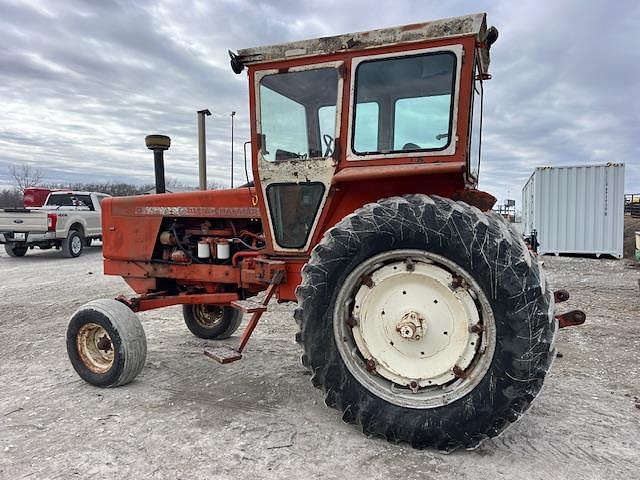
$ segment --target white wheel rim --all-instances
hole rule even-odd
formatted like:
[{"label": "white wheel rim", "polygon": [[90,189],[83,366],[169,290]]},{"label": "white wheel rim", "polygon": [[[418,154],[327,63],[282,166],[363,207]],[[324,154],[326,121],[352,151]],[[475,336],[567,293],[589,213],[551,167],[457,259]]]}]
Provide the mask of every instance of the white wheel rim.
[{"label": "white wheel rim", "polygon": [[76,235],[72,238],[71,243],[71,249],[74,254],[78,254],[80,251],[82,247],[82,243],[80,237]]},{"label": "white wheel rim", "polygon": [[459,266],[444,257],[417,250],[395,250],[378,255],[363,262],[347,278],[337,297],[334,315],[334,331],[339,351],[347,367],[360,383],[373,393],[392,403],[413,408],[432,408],[449,403],[469,393],[482,379],[490,364],[495,348],[495,326],[490,306],[484,294],[473,278]]}]

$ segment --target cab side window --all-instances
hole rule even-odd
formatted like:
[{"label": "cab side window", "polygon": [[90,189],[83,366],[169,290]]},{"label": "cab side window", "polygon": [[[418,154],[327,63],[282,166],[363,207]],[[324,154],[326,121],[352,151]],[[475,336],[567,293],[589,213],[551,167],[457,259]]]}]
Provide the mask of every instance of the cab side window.
[{"label": "cab side window", "polygon": [[456,54],[450,50],[413,55],[365,60],[357,64],[355,72],[355,103],[353,125],[352,150],[356,155],[437,151],[446,149],[451,144],[453,106],[457,60]]},{"label": "cab side window", "polygon": [[90,195],[76,195],[75,198],[75,202],[76,206],[83,207],[88,207],[90,211],[94,211],[95,209]]},{"label": "cab side window", "polygon": [[332,155],[336,133],[336,109],[339,78],[335,67],[326,67],[317,69],[268,74],[261,79],[259,85],[259,128],[262,158],[270,162],[328,157]]},{"label": "cab side window", "polygon": [[74,206],[72,195],[70,194],[58,194],[54,195],[50,195],[47,201],[46,206],[61,206],[59,207]]}]

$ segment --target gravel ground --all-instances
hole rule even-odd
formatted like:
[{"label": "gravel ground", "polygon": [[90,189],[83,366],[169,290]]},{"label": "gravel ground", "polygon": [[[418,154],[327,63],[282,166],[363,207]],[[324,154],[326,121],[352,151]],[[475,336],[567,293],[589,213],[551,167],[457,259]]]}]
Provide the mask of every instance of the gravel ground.
[{"label": "gravel ground", "polygon": [[300,364],[291,304],[273,305],[254,335],[243,361],[223,366],[201,355],[203,348],[212,343],[192,337],[182,322],[179,307],[142,314],[149,346],[146,366],[136,381],[119,389],[99,389],[80,381],[67,360],[64,337],[68,319],[75,309],[91,299],[109,297],[128,291],[122,279],[102,276],[100,248],[92,248],[78,259],[64,259],[55,251],[30,251],[25,258],[13,259],[0,252],[0,479],[36,478],[283,478],[522,479],[640,479],[640,298],[637,282],[640,271],[624,261],[553,257],[544,259],[553,285],[568,289],[573,295],[566,308],[582,308],[588,313],[587,326],[561,331],[557,345],[563,356],[557,359],[543,391],[529,412],[502,436],[484,443],[479,449],[445,455],[366,438],[353,426],[341,423],[337,412],[324,406],[321,392],[314,389]]}]

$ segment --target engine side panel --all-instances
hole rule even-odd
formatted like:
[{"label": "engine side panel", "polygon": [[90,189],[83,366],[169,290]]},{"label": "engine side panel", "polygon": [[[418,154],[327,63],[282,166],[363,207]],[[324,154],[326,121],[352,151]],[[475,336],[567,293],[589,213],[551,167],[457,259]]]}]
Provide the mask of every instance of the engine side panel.
[{"label": "engine side panel", "polygon": [[112,198],[103,201],[103,254],[105,259],[145,261],[151,260],[163,220],[184,218],[205,220],[210,219],[259,219],[260,215],[252,189],[241,188],[225,190],[200,191],[181,193]]}]

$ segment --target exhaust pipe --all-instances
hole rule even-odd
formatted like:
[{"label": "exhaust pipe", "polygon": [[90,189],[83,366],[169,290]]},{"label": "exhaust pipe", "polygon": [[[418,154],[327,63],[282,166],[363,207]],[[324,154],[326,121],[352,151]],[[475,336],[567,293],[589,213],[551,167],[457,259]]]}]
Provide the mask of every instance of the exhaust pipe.
[{"label": "exhaust pipe", "polygon": [[146,135],[145,141],[147,148],[154,152],[154,161],[155,179],[156,193],[159,194],[166,192],[163,152],[169,148],[171,143],[170,137],[162,135]]},{"label": "exhaust pipe", "polygon": [[206,155],[206,143],[205,120],[205,116],[210,116],[211,112],[207,109],[197,111],[198,129],[198,147],[199,169],[199,186],[200,190],[207,190]]}]

